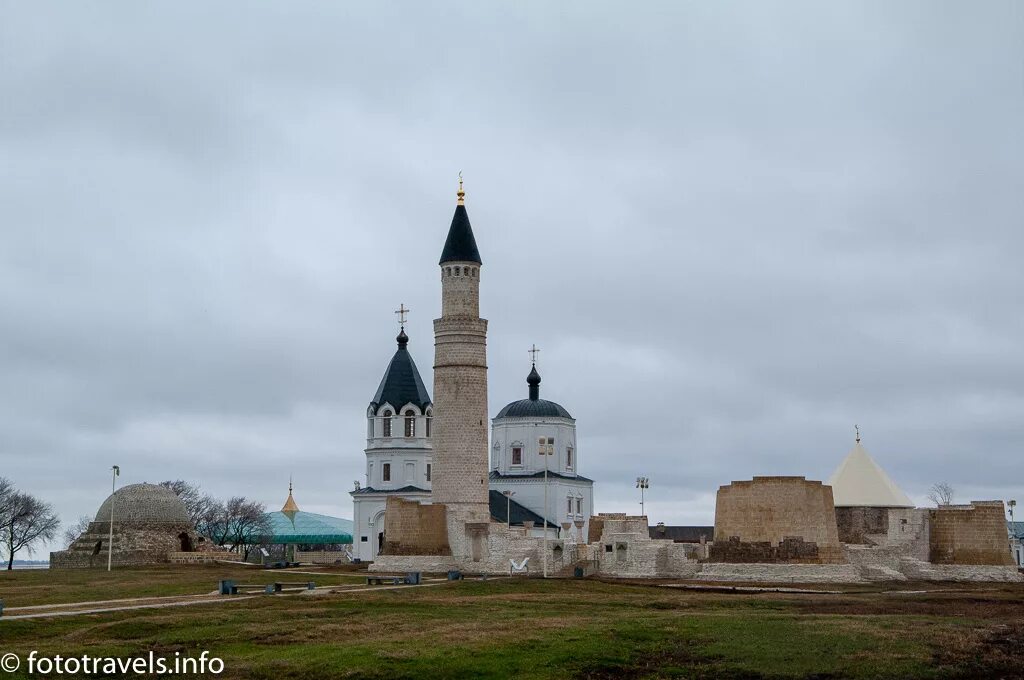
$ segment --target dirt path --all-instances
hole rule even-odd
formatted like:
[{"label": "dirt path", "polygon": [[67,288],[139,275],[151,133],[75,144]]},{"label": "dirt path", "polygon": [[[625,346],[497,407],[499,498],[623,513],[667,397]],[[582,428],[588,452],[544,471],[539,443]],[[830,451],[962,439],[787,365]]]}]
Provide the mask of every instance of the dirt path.
[{"label": "dirt path", "polygon": [[94,614],[142,609],[152,609],[209,604],[221,604],[249,600],[261,597],[300,596],[323,596],[333,594],[369,593],[384,590],[396,590],[436,586],[447,582],[446,579],[415,585],[379,586],[351,585],[342,585],[322,586],[313,590],[299,589],[268,595],[262,593],[247,595],[224,596],[214,593],[194,595],[150,597],[87,602],[52,604],[5,608],[4,613],[0,618],[0,623],[7,620],[16,620]]}]

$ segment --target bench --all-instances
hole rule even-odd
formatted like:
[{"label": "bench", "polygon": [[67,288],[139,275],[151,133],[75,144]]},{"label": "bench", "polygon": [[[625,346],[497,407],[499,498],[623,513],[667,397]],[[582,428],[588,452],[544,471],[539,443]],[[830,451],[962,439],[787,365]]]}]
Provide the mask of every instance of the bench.
[{"label": "bench", "polygon": [[386,584],[399,585],[420,585],[422,576],[421,572],[408,572],[405,576],[385,575],[371,576],[367,576],[367,585],[382,585]]},{"label": "bench", "polygon": [[241,591],[251,592],[260,591],[266,594],[272,594],[282,592],[285,587],[303,588],[309,590],[315,590],[315,582],[276,582],[269,584],[238,584],[231,580],[221,580],[219,586],[219,593],[222,595],[237,595]]},{"label": "bench", "polygon": [[315,582],[274,582],[274,592],[281,592],[285,587],[296,588],[300,588],[308,590],[314,590],[316,587]]}]

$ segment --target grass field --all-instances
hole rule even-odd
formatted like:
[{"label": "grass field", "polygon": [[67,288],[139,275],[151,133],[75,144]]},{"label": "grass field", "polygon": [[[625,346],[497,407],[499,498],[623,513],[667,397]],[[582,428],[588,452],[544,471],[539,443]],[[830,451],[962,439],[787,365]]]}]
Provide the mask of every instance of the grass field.
[{"label": "grass field", "polygon": [[[224,678],[506,678],[631,678],[654,677],[719,678],[1024,678],[1024,588],[1018,585],[960,586],[917,584],[928,593],[883,592],[877,589],[832,595],[719,593],[587,580],[531,581],[489,580],[390,590],[355,589],[333,594],[266,596],[231,603],[41,619],[0,621],[0,653],[78,656],[197,655],[204,649],[225,661]],[[95,572],[12,572],[0,577],[0,596],[11,607],[57,601],[211,592],[220,578],[242,577],[249,582],[269,582],[283,577],[280,572],[237,573],[239,568],[185,567]],[[338,573],[312,578],[319,583],[355,584],[357,575]]]}]

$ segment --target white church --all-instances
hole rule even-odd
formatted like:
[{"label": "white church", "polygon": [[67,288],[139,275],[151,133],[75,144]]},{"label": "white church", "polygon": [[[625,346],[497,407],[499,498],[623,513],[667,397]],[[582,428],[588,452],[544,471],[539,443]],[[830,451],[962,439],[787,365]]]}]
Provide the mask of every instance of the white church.
[{"label": "white church", "polygon": [[[519,526],[533,524],[532,534],[542,536],[546,526],[550,537],[585,542],[593,504],[593,481],[580,474],[575,420],[560,404],[539,398],[540,376],[534,363],[528,377],[528,398],[509,403],[493,418],[491,439],[490,510],[492,521]],[[373,561],[384,543],[384,515],[388,496],[427,503],[431,502],[432,432],[432,401],[408,348],[409,339],[403,326],[397,338],[398,346],[367,409],[366,480],[349,493],[353,500],[354,543],[352,556],[363,561]],[[399,311],[404,321],[404,306]]]}]

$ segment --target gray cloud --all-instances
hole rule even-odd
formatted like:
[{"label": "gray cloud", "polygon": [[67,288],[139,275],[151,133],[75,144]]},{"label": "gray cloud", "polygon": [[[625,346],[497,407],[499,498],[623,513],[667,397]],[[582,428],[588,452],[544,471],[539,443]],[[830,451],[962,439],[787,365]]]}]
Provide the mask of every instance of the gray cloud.
[{"label": "gray cloud", "polygon": [[828,476],[851,444],[854,421],[879,462],[919,502],[932,482],[950,480],[962,497],[1019,498],[1024,434],[1021,184],[1024,174],[1024,58],[1021,7],[1006,3],[650,4],[638,7],[596,3],[427,6],[397,3],[361,8],[326,3],[280,6],[174,4],[107,7],[1,5],[0,35],[0,375],[0,474],[55,502],[67,522],[98,507],[115,461],[130,482],[185,477],[219,494],[245,493],[276,506],[293,472],[300,505],[349,516],[348,488],[362,476],[363,411],[393,350],[393,310],[400,301],[412,308],[411,349],[428,383],[432,356],[431,320],[439,311],[436,259],[453,209],[454,175],[465,171],[470,213],[483,255],[483,314],[490,319],[490,412],[523,394],[528,345],[540,344],[543,391],[578,417],[583,471],[596,479],[599,510],[634,509],[633,477],[651,475],[651,517],[669,522],[711,522],[716,485],[762,473]]}]

